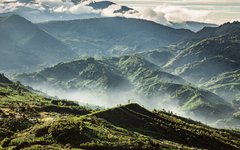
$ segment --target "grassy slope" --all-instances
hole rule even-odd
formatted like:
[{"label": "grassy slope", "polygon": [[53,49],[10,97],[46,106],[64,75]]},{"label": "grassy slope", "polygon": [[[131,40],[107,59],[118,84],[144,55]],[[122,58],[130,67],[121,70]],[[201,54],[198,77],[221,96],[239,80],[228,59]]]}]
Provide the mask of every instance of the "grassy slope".
[{"label": "grassy slope", "polygon": [[[92,114],[93,115],[106,120],[115,125],[129,130],[130,131],[136,132],[153,137],[157,139],[163,139],[178,143],[192,147],[204,148],[211,149],[234,149],[240,145],[239,140],[240,136],[237,132],[235,133],[230,131],[224,130],[220,130],[209,127],[197,122],[166,113],[160,111],[153,113],[136,104],[128,105]],[[231,140],[227,139],[226,137],[230,138]]]},{"label": "grassy slope", "polygon": [[2,144],[3,148],[15,148],[19,149],[22,148],[35,149],[44,147],[49,148],[62,149],[60,148],[69,149],[137,149],[196,149],[200,148],[215,149],[238,149],[240,145],[239,141],[240,137],[240,132],[235,131],[215,129],[194,121],[183,118],[164,112],[159,111],[151,112],[136,104],[127,105],[101,111],[94,112],[84,116],[78,117],[71,116],[57,119],[52,122],[50,121],[38,124],[28,129],[18,133],[9,138],[3,139]]},{"label": "grassy slope", "polygon": [[45,121],[46,120],[52,120],[60,116],[71,115],[83,115],[88,113],[91,111],[86,108],[78,106],[76,103],[63,100],[55,100],[51,98],[46,98],[25,87],[19,82],[15,83],[7,79],[4,75],[0,74],[0,133],[0,140],[2,140],[6,137],[10,136],[17,132],[24,130],[34,125]]}]

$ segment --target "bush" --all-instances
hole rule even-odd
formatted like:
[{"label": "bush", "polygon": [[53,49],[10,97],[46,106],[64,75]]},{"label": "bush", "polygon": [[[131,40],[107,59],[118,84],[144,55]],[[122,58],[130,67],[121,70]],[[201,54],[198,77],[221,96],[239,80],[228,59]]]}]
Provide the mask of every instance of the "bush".
[{"label": "bush", "polygon": [[25,130],[26,129],[32,126],[34,124],[27,119],[25,118],[4,118],[0,120],[0,126],[3,128],[5,128],[9,130],[14,132],[19,131]]},{"label": "bush", "polygon": [[4,128],[0,128],[0,141],[7,137],[9,137],[13,135],[14,133],[10,131],[9,130]]},{"label": "bush", "polygon": [[82,123],[80,122],[75,123],[75,122],[68,120],[61,120],[60,122],[56,122],[52,124],[48,131],[51,136],[57,141],[62,144],[70,144],[75,146],[79,146],[80,143],[86,140],[86,139],[82,133]]}]

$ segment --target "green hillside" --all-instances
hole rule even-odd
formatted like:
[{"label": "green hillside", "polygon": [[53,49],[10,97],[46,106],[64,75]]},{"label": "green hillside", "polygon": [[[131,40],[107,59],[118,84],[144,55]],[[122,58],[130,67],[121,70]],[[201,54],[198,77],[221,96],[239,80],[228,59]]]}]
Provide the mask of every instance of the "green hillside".
[{"label": "green hillside", "polygon": [[196,149],[238,149],[240,145],[239,141],[240,137],[240,132],[235,131],[215,129],[194,121],[179,117],[165,112],[159,111],[150,112],[137,104],[130,104],[128,105],[122,106],[102,111],[98,111],[79,117],[74,116],[62,117],[57,118],[51,121],[47,121],[37,124],[25,130],[4,139],[1,144],[3,149],[15,148],[16,149],[40,149],[44,148],[51,149],[118,149]]},{"label": "green hillside", "polygon": [[[108,95],[115,91],[119,95],[124,95],[128,99],[132,99],[131,95],[135,95],[135,98],[139,97],[141,103],[151,108],[155,107],[177,109],[182,113],[188,116],[198,119],[207,123],[213,123],[219,119],[223,119],[234,113],[235,111],[230,102],[229,103],[225,101],[220,97],[209,91],[194,87],[181,78],[175,75],[166,72],[158,66],[146,60],[138,55],[125,55],[127,56],[97,59],[85,57],[71,62],[61,63],[38,72],[27,74],[21,74],[15,77],[18,80],[27,85],[29,85],[35,88],[40,87],[44,89],[50,87],[57,90],[62,90],[70,93],[73,91],[79,92],[84,91],[93,93],[97,95],[102,94]],[[109,102],[113,103],[111,98]],[[82,99],[81,95],[77,96]]]},{"label": "green hillside", "polygon": [[36,94],[36,91],[32,91],[31,89],[27,88],[18,82],[13,82],[9,80],[2,74],[0,76],[0,131],[0,140],[3,140],[4,138],[31,127],[36,124],[47,119],[52,119],[58,116],[64,116],[64,114],[81,115],[86,114],[90,112],[89,110],[83,107],[78,106],[78,104],[64,100],[58,101],[60,100],[55,100],[51,98],[46,98],[40,95]]},{"label": "green hillside", "polygon": [[181,76],[193,82],[198,82],[202,83],[205,82],[211,78],[220,74],[223,73],[237,70],[240,66],[239,59],[240,54],[239,51],[240,42],[239,31],[234,33],[218,36],[220,37],[209,38],[202,40],[199,42],[194,43],[190,46],[184,49],[168,62],[164,67],[165,68],[171,69]]},{"label": "green hillside", "polygon": [[235,70],[237,71],[223,73],[211,79],[204,84],[205,87],[210,90],[219,95],[220,95],[226,99],[227,99],[230,101],[236,99],[238,94],[239,94],[240,88],[240,70]]}]

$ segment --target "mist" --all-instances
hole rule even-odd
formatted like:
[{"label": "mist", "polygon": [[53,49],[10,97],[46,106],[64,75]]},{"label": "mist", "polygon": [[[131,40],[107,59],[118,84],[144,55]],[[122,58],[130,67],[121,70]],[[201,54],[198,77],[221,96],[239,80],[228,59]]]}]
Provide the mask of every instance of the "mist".
[{"label": "mist", "polygon": [[80,105],[89,105],[98,106],[102,108],[108,108],[115,107],[121,105],[125,105],[131,103],[136,103],[147,109],[151,110],[155,109],[159,110],[163,110],[186,118],[190,118],[196,121],[202,122],[206,124],[213,125],[216,121],[200,115],[191,113],[181,108],[179,104],[179,100],[173,98],[170,94],[166,93],[160,93],[159,95],[155,96],[148,97],[140,94],[137,94],[134,89],[129,89],[123,90],[123,88],[117,88],[111,91],[107,91],[89,90],[83,90],[77,89],[73,90],[57,88],[50,85],[44,85],[31,85],[34,89],[39,90],[51,97],[54,97],[60,99],[64,99],[77,102]]}]

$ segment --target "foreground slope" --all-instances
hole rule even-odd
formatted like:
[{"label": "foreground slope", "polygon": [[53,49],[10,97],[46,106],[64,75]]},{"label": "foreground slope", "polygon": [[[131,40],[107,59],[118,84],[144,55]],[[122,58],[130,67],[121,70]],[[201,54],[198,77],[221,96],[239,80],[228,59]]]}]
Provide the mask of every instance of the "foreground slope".
[{"label": "foreground slope", "polygon": [[12,136],[6,139],[2,143],[2,147],[6,149],[8,148],[27,149],[45,148],[58,149],[64,148],[71,149],[150,149],[223,149],[238,149],[240,146],[239,139],[240,141],[240,132],[235,131],[215,129],[194,121],[183,118],[161,111],[151,112],[136,104],[130,104],[128,105],[91,113],[81,117],[76,117],[60,118],[51,122],[46,122],[42,124],[38,124],[30,128]]},{"label": "foreground slope", "polygon": [[46,120],[52,120],[58,116],[73,115],[83,115],[89,113],[89,110],[79,106],[75,103],[62,100],[57,100],[50,98],[46,98],[38,94],[39,92],[32,89],[28,87],[23,86],[20,82],[12,82],[2,74],[0,74],[0,141],[7,137],[11,136],[15,133],[19,132],[35,125]]},{"label": "foreground slope", "polygon": [[[102,118],[111,123],[115,125],[129,130],[130,131],[141,133],[155,138],[160,140],[163,139],[191,147],[211,149],[234,149],[239,147],[239,134],[235,134],[234,132],[229,132],[226,130],[218,130],[204,125],[200,123],[189,120],[170,114],[163,112],[157,112],[153,113],[145,109],[137,104],[132,104],[124,106],[96,113],[92,115]],[[237,137],[235,142],[232,141],[229,143],[225,141],[224,136],[228,135],[234,139],[236,135]],[[231,146],[231,143],[236,146]]]}]

